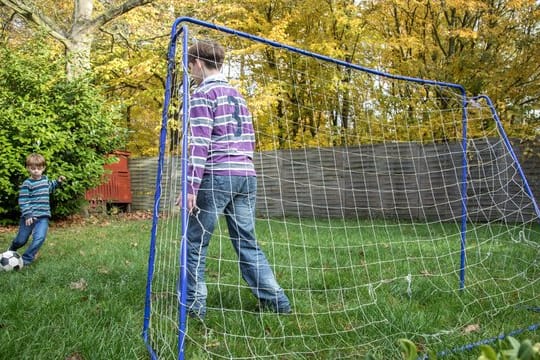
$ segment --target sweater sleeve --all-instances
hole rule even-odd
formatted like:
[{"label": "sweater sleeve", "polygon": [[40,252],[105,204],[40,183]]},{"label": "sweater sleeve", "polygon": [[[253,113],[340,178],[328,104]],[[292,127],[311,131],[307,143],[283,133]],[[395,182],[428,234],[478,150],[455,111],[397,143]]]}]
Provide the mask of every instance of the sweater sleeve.
[{"label": "sweater sleeve", "polygon": [[26,180],[21,186],[19,192],[19,196],[18,200],[19,204],[22,214],[22,216],[26,219],[32,218],[33,212],[29,186],[29,184]]},{"label": "sweater sleeve", "polygon": [[49,180],[49,193],[51,193],[55,191],[58,187],[61,184],[56,180]]},{"label": "sweater sleeve", "polygon": [[190,102],[190,135],[189,154],[188,179],[188,193],[196,195],[200,186],[203,177],[208,156],[212,133],[214,118],[213,119],[212,103],[211,99],[208,99],[204,93],[194,93]]}]

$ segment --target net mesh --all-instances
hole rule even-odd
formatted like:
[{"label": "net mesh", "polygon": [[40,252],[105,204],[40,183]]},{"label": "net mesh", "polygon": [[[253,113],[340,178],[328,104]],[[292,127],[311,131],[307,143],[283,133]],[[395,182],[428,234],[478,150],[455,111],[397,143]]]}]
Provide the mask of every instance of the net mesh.
[{"label": "net mesh", "polygon": [[[178,286],[182,227],[180,209],[174,203],[181,191],[182,105],[189,95],[182,92],[182,46],[179,40],[172,77],[171,98],[165,129],[168,135],[162,146],[164,160],[156,211],[155,244],[152,251],[148,344],[160,359],[177,358],[179,332],[185,335],[181,353],[190,359],[338,358],[358,358],[369,353],[386,358],[399,358],[398,338],[412,339],[422,352],[427,349],[447,354],[475,342],[533,327],[540,322],[538,307],[540,295],[539,237],[540,229],[535,204],[516,159],[522,155],[518,146],[511,151],[486,101],[467,99],[466,109],[459,88],[433,82],[418,82],[363,69],[232,34],[190,24],[189,43],[209,37],[225,46],[227,54],[223,72],[244,95],[252,112],[256,131],[257,150],[254,160],[258,176],[256,234],[279,282],[292,302],[293,314],[281,315],[258,311],[257,302],[242,279],[225,224],[222,220],[214,231],[207,259],[208,310],[205,322],[189,319],[185,325],[179,324]],[[462,142],[465,108],[467,141]]]}]

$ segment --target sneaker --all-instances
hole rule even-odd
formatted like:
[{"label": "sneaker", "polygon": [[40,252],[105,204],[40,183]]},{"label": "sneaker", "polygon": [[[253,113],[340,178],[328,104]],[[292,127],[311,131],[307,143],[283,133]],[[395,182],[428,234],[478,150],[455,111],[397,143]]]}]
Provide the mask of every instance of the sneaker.
[{"label": "sneaker", "polygon": [[199,321],[204,321],[205,315],[205,311],[199,309],[198,311],[194,309],[190,309],[187,313],[189,318],[196,319],[201,320]]},{"label": "sneaker", "polygon": [[290,305],[288,302],[284,302],[277,304],[271,302],[266,300],[259,300],[259,311],[267,311],[276,313],[281,314],[288,314],[292,313]]}]

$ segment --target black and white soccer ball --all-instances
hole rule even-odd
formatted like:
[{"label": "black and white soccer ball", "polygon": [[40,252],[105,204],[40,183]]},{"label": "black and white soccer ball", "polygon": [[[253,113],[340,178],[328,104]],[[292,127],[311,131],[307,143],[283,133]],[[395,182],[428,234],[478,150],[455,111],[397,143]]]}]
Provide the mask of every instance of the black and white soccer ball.
[{"label": "black and white soccer ball", "polygon": [[8,271],[19,270],[23,267],[24,263],[22,258],[17,252],[8,250],[8,251],[2,253],[0,259],[0,271]]}]

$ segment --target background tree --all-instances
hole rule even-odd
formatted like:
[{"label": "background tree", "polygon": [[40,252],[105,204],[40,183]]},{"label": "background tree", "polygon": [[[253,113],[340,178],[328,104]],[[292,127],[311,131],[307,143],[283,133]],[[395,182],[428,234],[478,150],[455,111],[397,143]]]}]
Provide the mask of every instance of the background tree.
[{"label": "background tree", "polygon": [[[127,147],[134,155],[156,155],[166,63],[165,56],[171,24],[178,16],[190,16],[217,23],[347,61],[397,74],[460,83],[465,86],[470,95],[485,93],[496,101],[500,115],[513,136],[536,137],[539,102],[539,4],[533,0],[473,1],[456,0],[444,1],[379,0],[375,1],[327,0],[314,3],[308,0],[208,0],[203,3],[193,0],[153,0],[145,6],[140,6],[94,29],[91,63],[95,80],[107,90],[107,101],[121,111],[123,125],[130,129],[131,138]],[[259,149],[296,146],[295,137],[309,135],[317,144],[339,144],[347,141],[347,133],[361,133],[360,104],[377,93],[352,88],[351,71],[321,73],[316,88],[325,94],[331,113],[323,114],[297,110],[310,101],[300,78],[294,83],[276,85],[262,82],[265,77],[289,76],[291,71],[304,72],[311,78],[319,71],[315,63],[301,64],[297,58],[279,59],[279,52],[264,50],[254,44],[247,47],[231,44],[238,47],[231,54],[239,62],[243,62],[245,77],[240,79],[246,90],[251,83],[264,84],[248,94],[258,125],[275,136],[257,140]],[[75,8],[73,0],[24,1],[38,7],[42,13],[69,30]],[[12,40],[30,38],[38,32],[26,20],[4,6],[0,16],[9,26],[3,30]],[[98,15],[132,2],[116,0],[94,1],[94,12]],[[334,131],[328,139],[321,139],[320,125],[331,123]],[[281,121],[277,124],[270,123],[270,116]],[[281,60],[280,66],[272,65],[275,60]],[[385,104],[396,109],[400,104]],[[367,83],[361,87],[368,90],[371,85]],[[281,143],[274,143],[273,139],[281,139]]]},{"label": "background tree", "polygon": [[[345,143],[345,134],[356,125],[351,109],[352,103],[343,89],[350,81],[350,73],[341,72],[334,67],[321,67],[319,62],[310,60],[304,57],[255,44],[244,44],[229,44],[236,49],[229,55],[242,64],[243,74],[240,79],[246,89],[255,84],[268,84],[264,86],[257,86],[255,92],[247,90],[257,126],[262,133],[273,134],[265,138],[258,138],[257,148],[261,150],[297,147],[299,137],[312,139],[313,144],[328,145]],[[370,36],[365,31],[364,21],[358,13],[358,8],[353,0],[330,0],[318,2],[316,7],[310,0],[284,1],[270,1],[256,0],[234,1],[208,1],[205,7],[213,9],[212,21],[282,43],[297,46],[303,49],[351,62],[359,61],[365,53],[364,40]],[[324,103],[333,110],[328,114],[315,110],[313,103]],[[327,133],[328,122],[332,124],[333,132]],[[278,79],[288,79],[292,81],[284,82]]]},{"label": "background tree", "polygon": [[[195,0],[117,0],[107,1],[85,0],[67,0],[17,1],[0,0],[4,7],[0,13],[4,18],[4,28],[9,36],[10,44],[44,33],[48,35],[47,42],[51,48],[60,45],[59,56],[65,59],[67,76],[72,79],[77,74],[90,71],[96,84],[102,85],[106,92],[107,99],[121,114],[121,125],[129,128],[131,138],[126,149],[137,155],[155,155],[158,148],[158,133],[161,122],[160,117],[166,68],[165,57],[171,25],[175,17],[188,14],[200,3]],[[55,39],[56,45],[50,40]]]},{"label": "background tree", "polygon": [[[40,6],[35,2],[16,0],[0,0],[0,3],[9,8],[28,22],[39,27],[41,31],[59,41],[65,48],[66,72],[68,79],[83,75],[90,71],[90,57],[92,45],[97,29],[118,17],[139,6],[153,2],[150,0],[127,0],[116,5],[114,1],[106,3],[113,4],[104,9],[98,16],[94,16],[94,0],[73,0],[72,4],[61,2],[60,7],[57,1],[51,0],[40,1]],[[54,17],[45,15],[44,9],[55,9]]]},{"label": "background tree", "polygon": [[[538,137],[540,83],[539,58],[539,3],[533,0],[475,1],[456,0],[427,2],[404,0],[354,1],[320,1],[316,7],[309,1],[275,1],[246,0],[242,1],[205,1],[206,8],[213,8],[212,21],[274,40],[362,65],[396,74],[463,84],[469,95],[488,94],[496,103],[503,121],[511,136],[527,139]],[[402,109],[399,133],[407,131],[407,114],[415,113],[408,104],[380,103],[381,98],[369,99],[377,94],[372,84],[365,83],[365,94],[349,87],[351,73],[346,71],[340,74],[330,72],[322,73],[315,63],[302,65],[293,55],[281,60],[277,50],[263,50],[255,45],[236,53],[243,54],[247,73],[253,74],[247,82],[264,83],[263,77],[286,78],[293,81],[277,86],[273,84],[259,90],[250,97],[256,112],[261,108],[258,124],[282,142],[270,146],[295,147],[295,136],[306,136],[305,129],[310,129],[308,136],[316,136],[318,124],[334,124],[335,136],[328,142],[317,140],[317,144],[344,143],[345,132],[361,132],[358,115],[364,110],[358,106],[364,101],[374,101],[387,107],[388,114],[397,114]],[[314,74],[320,74],[321,82],[317,88],[326,95],[325,102],[333,109],[330,118],[316,120],[320,114],[301,113],[298,109],[309,109],[302,78],[290,76],[311,73],[306,78],[315,79]],[[426,121],[426,129],[418,128],[418,140],[423,139],[435,124]],[[395,95],[402,95],[411,90],[405,87],[394,87]],[[270,140],[264,139],[259,148],[267,148]],[[271,126],[270,119],[280,121],[278,126]],[[486,121],[485,126],[494,126],[493,121]],[[469,134],[476,135],[474,129]]]},{"label": "background tree", "polygon": [[[523,139],[530,139],[538,136],[540,97],[540,4],[533,0],[506,0],[500,1],[470,0],[429,1],[382,0],[370,2],[365,6],[363,13],[373,30],[378,30],[382,38],[379,47],[381,55],[381,64],[391,73],[462,84],[470,96],[486,94],[493,100],[509,135]],[[491,120],[484,126],[495,126]],[[474,128],[470,135],[475,136]]]},{"label": "background tree", "polygon": [[121,19],[103,26],[97,34],[94,47],[93,72],[96,78],[105,87],[108,100],[121,109],[125,125],[130,131],[130,140],[126,149],[137,155],[150,156],[157,154],[159,143],[159,130],[161,126],[161,110],[163,102],[166,72],[166,55],[172,24],[175,18],[186,9],[186,12],[198,2],[194,0],[176,1],[182,5],[175,6],[174,1],[157,1],[149,5],[124,15]]}]

